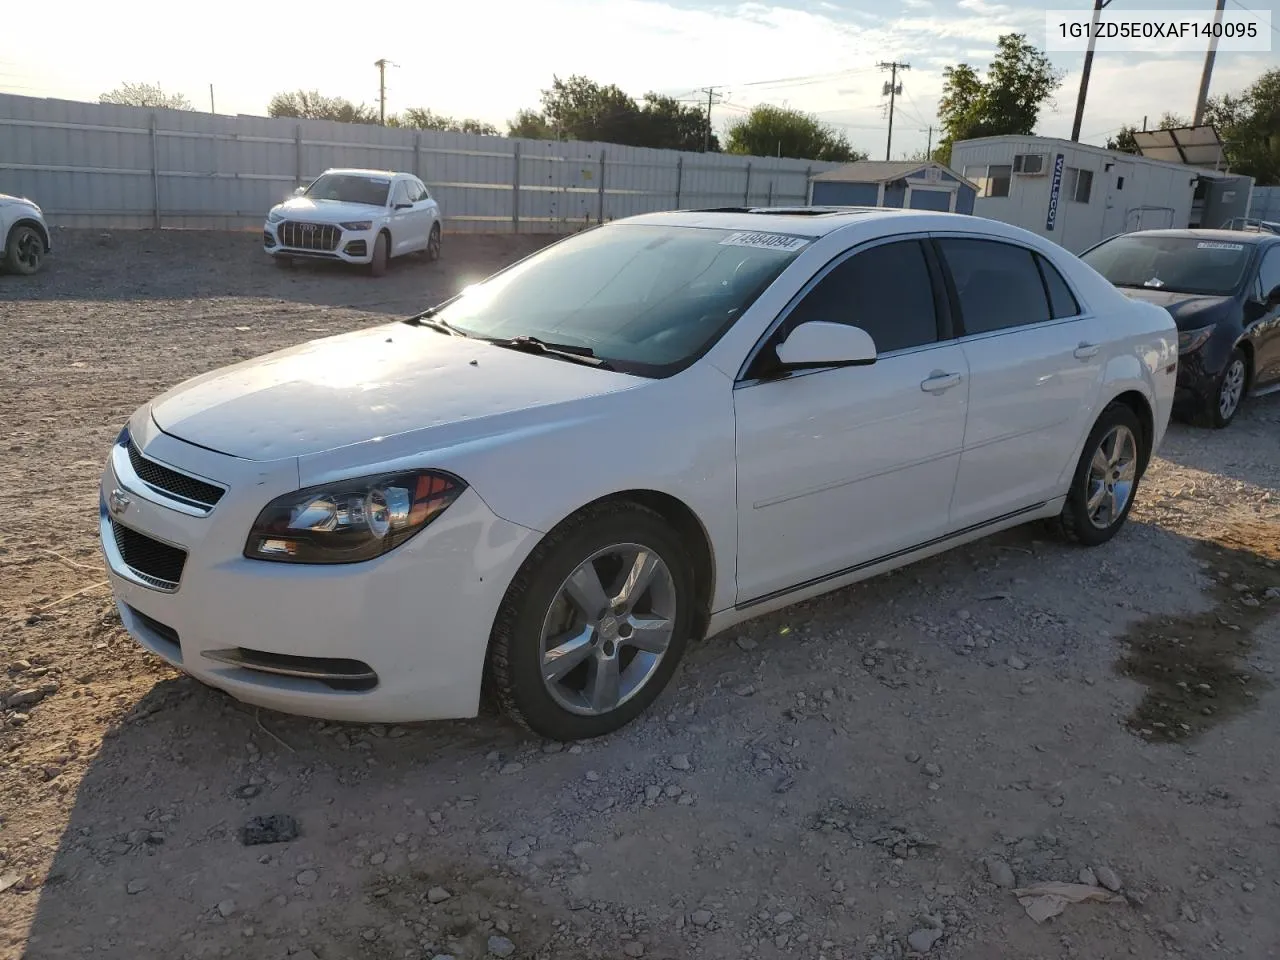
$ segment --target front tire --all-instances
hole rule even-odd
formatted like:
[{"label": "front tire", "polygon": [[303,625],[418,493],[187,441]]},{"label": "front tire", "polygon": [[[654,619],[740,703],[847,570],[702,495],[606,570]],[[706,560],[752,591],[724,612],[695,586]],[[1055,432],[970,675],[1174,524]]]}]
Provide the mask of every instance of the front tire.
[{"label": "front tire", "polygon": [[389,239],[387,233],[380,233],[375,240],[372,259],[369,266],[370,274],[374,277],[382,277],[386,274],[389,255]]},{"label": "front tire", "polygon": [[43,239],[36,229],[23,223],[12,229],[7,239],[4,262],[8,270],[14,273],[27,276],[35,274],[40,268],[45,248]]},{"label": "front tire", "polygon": [[1229,358],[1213,392],[1205,401],[1196,419],[1196,423],[1216,429],[1223,429],[1231,423],[1238,411],[1248,383],[1248,360],[1242,350],[1235,348]]},{"label": "front tire", "polygon": [[491,633],[488,676],[501,707],[516,721],[541,736],[560,741],[587,739],[610,733],[632,721],[655,700],[672,677],[697,622],[695,576],[679,536],[659,514],[633,503],[609,503],[587,509],[560,524],[533,550],[508,589]]},{"label": "front tire", "polygon": [[441,256],[441,229],[438,222],[432,226],[429,236],[426,252],[426,257],[429,262],[435,262],[439,260]]},{"label": "front tire", "polygon": [[1098,546],[1110,540],[1122,527],[1132,507],[1149,452],[1146,448],[1147,441],[1136,414],[1124,404],[1112,404],[1105,409],[1095,424],[1086,441],[1063,509],[1053,524],[1060,536],[1069,541],[1088,546]]}]

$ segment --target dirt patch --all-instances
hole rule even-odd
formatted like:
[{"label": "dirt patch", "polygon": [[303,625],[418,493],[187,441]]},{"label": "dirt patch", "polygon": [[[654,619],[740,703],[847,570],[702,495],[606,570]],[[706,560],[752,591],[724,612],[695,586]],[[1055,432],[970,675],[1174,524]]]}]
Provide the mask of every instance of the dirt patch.
[{"label": "dirt patch", "polygon": [[1246,662],[1257,646],[1256,633],[1280,608],[1280,523],[1235,524],[1193,546],[1208,581],[1204,591],[1213,604],[1209,611],[1177,617],[1150,616],[1129,628],[1120,638],[1128,650],[1117,666],[1122,674],[1143,683],[1148,690],[1127,721],[1129,729],[1148,740],[1181,741],[1201,734],[1210,727],[1258,705],[1262,694],[1272,686],[1266,677]]}]

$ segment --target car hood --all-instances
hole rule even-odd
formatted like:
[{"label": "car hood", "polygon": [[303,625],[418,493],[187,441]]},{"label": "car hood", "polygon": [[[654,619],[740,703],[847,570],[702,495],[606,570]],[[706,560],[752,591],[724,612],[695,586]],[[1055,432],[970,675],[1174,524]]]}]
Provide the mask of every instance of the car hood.
[{"label": "car hood", "polygon": [[14,205],[13,204],[25,206],[34,209],[38,209],[38,205],[28,199],[0,193],[0,206]]},{"label": "car hood", "polygon": [[1170,314],[1179,330],[1191,330],[1219,321],[1230,312],[1235,298],[1228,296],[1213,296],[1164,291],[1157,289],[1120,288],[1122,293],[1132,299],[1145,301],[1165,308]]},{"label": "car hood", "polygon": [[330,200],[315,200],[305,197],[296,197],[282,203],[275,210],[289,218],[307,222],[336,223],[350,221],[367,220],[386,214],[386,208],[367,204],[349,203]]},{"label": "car hood", "polygon": [[168,391],[151,403],[151,414],[161,431],[191,443],[244,459],[263,461],[305,456],[376,439],[387,440],[399,434],[504,415],[634,387],[647,382],[644,378],[502,348],[482,340],[448,336],[430,329],[395,323],[311,342],[199,376]]}]

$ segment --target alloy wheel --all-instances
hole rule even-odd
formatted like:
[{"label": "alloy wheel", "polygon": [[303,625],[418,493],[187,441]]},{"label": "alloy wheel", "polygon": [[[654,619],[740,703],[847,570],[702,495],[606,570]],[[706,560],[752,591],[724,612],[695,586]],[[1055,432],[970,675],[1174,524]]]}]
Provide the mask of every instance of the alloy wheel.
[{"label": "alloy wheel", "polygon": [[1086,510],[1092,525],[1099,529],[1107,529],[1123,515],[1132,495],[1137,476],[1138,445],[1134,433],[1125,425],[1116,425],[1103,436],[1090,462],[1087,486]]},{"label": "alloy wheel", "polygon": [[1219,412],[1222,420],[1229,420],[1234,414],[1242,398],[1245,379],[1245,367],[1243,361],[1238,357],[1233,360],[1224,374],[1223,379],[1219,392]]}]

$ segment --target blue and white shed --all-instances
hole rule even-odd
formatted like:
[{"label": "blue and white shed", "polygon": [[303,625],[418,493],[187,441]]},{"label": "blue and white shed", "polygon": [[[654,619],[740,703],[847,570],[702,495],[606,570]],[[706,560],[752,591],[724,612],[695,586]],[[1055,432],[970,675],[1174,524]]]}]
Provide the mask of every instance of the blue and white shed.
[{"label": "blue and white shed", "polygon": [[977,185],[944,165],[933,161],[860,161],[815,175],[810,179],[809,204],[815,206],[868,206],[917,209],[972,214],[978,189]]}]

